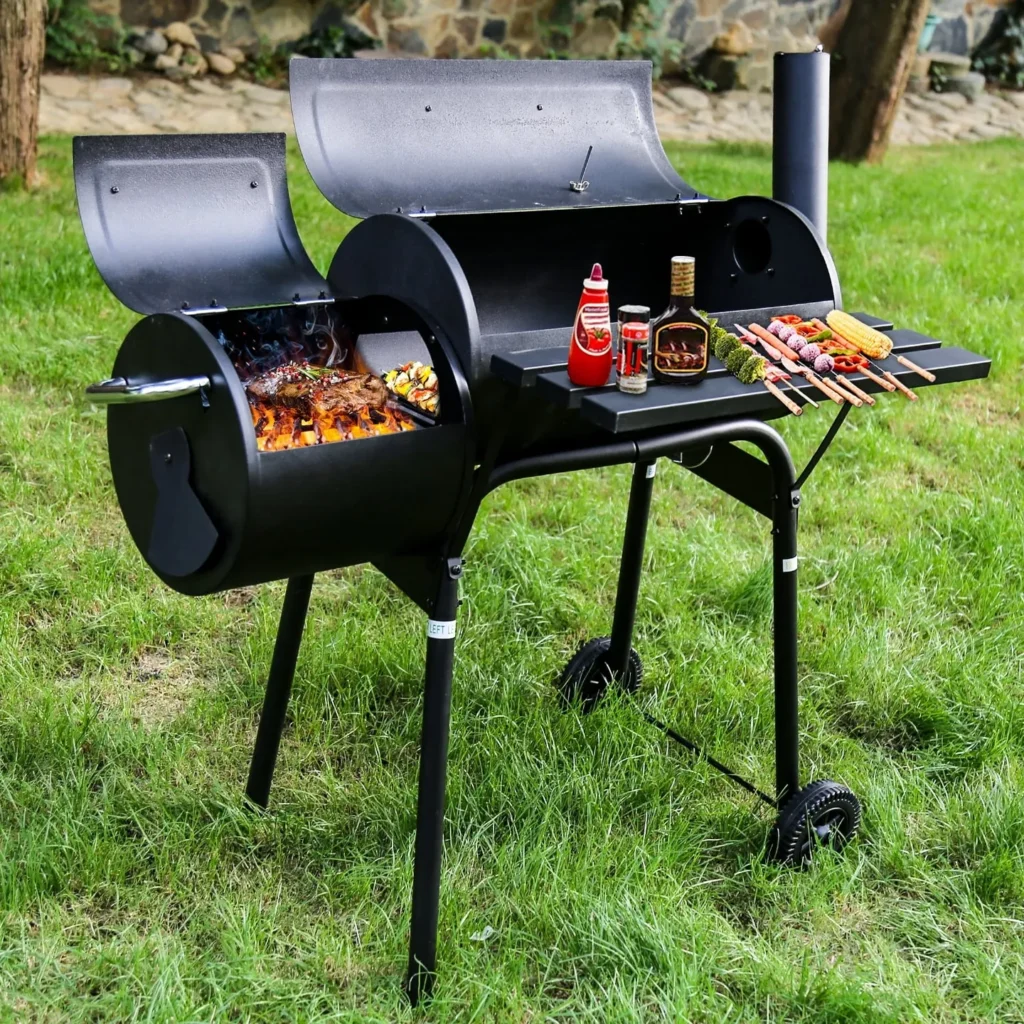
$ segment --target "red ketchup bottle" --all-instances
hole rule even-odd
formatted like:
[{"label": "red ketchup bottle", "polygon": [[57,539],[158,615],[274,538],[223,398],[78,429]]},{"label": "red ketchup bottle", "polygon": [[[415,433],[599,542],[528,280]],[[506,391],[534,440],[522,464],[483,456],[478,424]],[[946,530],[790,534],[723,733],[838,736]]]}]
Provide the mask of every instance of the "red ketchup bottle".
[{"label": "red ketchup bottle", "polygon": [[569,353],[567,370],[570,381],[577,386],[602,386],[607,383],[611,372],[613,359],[608,288],[608,281],[604,279],[601,265],[595,262],[590,277],[584,281],[584,288],[575,319]]}]

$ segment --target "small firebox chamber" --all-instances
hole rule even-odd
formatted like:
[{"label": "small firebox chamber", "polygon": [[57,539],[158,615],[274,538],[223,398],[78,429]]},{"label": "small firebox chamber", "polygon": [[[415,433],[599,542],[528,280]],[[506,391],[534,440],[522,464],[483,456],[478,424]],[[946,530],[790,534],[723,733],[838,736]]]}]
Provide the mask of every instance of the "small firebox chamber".
[{"label": "small firebox chamber", "polygon": [[[397,300],[339,301],[301,248],[285,186],[284,135],[93,137],[75,139],[75,171],[81,215],[93,257],[108,286],[128,306],[147,315],[129,332],[118,354],[111,379],[89,389],[90,398],[108,403],[108,442],[114,485],[132,537],[156,574],[181,593],[198,594],[367,560],[377,554],[414,553],[436,541],[451,518],[470,473],[465,383],[443,337],[424,317]],[[385,373],[411,364],[432,368],[435,412],[411,400],[386,384]],[[379,470],[383,458],[419,469],[419,487],[432,498],[407,511],[409,476],[391,480]]]}]

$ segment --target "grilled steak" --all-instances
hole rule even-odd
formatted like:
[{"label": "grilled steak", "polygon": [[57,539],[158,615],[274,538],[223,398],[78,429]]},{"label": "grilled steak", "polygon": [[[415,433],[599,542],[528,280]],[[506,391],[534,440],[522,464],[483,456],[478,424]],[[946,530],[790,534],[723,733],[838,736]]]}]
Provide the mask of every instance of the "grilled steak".
[{"label": "grilled steak", "polygon": [[360,408],[382,409],[387,402],[388,391],[383,381],[374,374],[352,376],[335,382],[322,381],[314,388],[310,397],[313,405],[319,412],[332,415],[355,414]]},{"label": "grilled steak", "polygon": [[250,403],[292,408],[302,420],[310,420],[314,413],[324,416],[356,415],[361,409],[384,409],[389,392],[381,379],[371,374],[351,374],[342,370],[327,370],[290,363],[256,375],[245,384]]}]

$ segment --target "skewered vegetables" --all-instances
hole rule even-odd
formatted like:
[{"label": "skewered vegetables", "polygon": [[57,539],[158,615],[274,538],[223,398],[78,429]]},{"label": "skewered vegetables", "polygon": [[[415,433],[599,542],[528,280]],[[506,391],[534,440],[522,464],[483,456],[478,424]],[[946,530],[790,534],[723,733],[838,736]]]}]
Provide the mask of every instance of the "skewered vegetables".
[{"label": "skewered vegetables", "polygon": [[739,340],[734,336],[722,330],[720,336],[718,336],[714,342],[714,352],[718,359],[724,363],[728,357],[740,344]]},{"label": "skewered vegetables", "polygon": [[826,322],[831,329],[871,359],[881,359],[886,357],[892,352],[892,339],[863,323],[847,313],[835,309],[827,315]]},{"label": "skewered vegetables", "polygon": [[439,401],[437,377],[432,368],[417,361],[405,364],[385,373],[383,379],[388,389],[429,414],[437,414]]},{"label": "skewered vegetables", "polygon": [[732,373],[738,376],[740,371],[752,357],[759,358],[746,346],[739,344],[727,357],[725,363],[727,369]]},{"label": "skewered vegetables", "polygon": [[751,355],[744,363],[736,373],[737,379],[744,384],[750,384],[756,381],[766,379],[767,360],[763,357],[752,352]]}]

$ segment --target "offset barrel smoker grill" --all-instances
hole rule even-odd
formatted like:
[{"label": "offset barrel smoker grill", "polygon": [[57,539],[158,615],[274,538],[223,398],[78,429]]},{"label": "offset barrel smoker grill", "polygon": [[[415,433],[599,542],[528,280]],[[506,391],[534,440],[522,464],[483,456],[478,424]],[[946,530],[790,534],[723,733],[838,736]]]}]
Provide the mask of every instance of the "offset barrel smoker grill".
[{"label": "offset barrel smoker grill", "polygon": [[[633,691],[643,671],[632,637],[656,460],[666,456],[762,514],[773,523],[776,791],[771,797],[706,754],[708,762],[780,812],[767,849],[783,863],[803,863],[819,841],[840,847],[858,827],[860,807],[848,788],[823,780],[801,787],[798,767],[796,534],[800,489],[850,409],[840,409],[817,452],[799,477],[781,436],[764,422],[783,413],[769,393],[741,384],[717,364],[697,387],[651,386],[644,396],[573,387],[564,373],[568,338],[581,278],[594,260],[603,262],[617,301],[664,305],[670,255],[697,256],[697,303],[724,319],[765,324],[777,310],[822,317],[841,304],[838,277],[821,235],[798,209],[760,196],[713,201],[682,182],[660,148],[652,119],[649,64],[600,62],[429,62],[306,60],[291,65],[292,102],[300,148],[319,187],[338,208],[364,219],[342,242],[324,281],[301,248],[287,202],[281,136],[76,139],[76,180],[84,228],[98,267],[115,294],[146,316],[127,336],[110,379],[88,390],[109,403],[109,447],[115,485],[131,534],[154,571],[179,592],[198,594],[285,576],[289,582],[247,788],[251,800],[266,806],[314,572],[370,560],[429,614],[408,986],[413,1001],[428,990],[434,973],[452,668],[462,550],[483,497],[503,483],[542,474],[631,463],[634,467],[612,633],[583,645],[558,680],[563,701],[589,711],[611,682]],[[288,337],[329,334],[329,345],[376,371],[416,357],[432,363],[439,377],[440,414],[411,430],[281,451],[258,449],[241,364],[254,355],[249,331],[265,316]],[[907,351],[941,383],[986,376],[988,360],[910,331],[892,331],[896,351]],[[412,511],[398,503],[359,517],[360,496],[410,458],[429,468],[431,494]],[[296,518],[293,494],[366,527],[312,540],[279,526]],[[735,446],[736,440],[754,443],[764,461]],[[698,748],[661,723],[654,723],[692,751]],[[821,196],[811,194],[807,209],[822,212]],[[821,180],[802,166],[799,181]],[[909,373],[889,358],[898,378]]]}]

